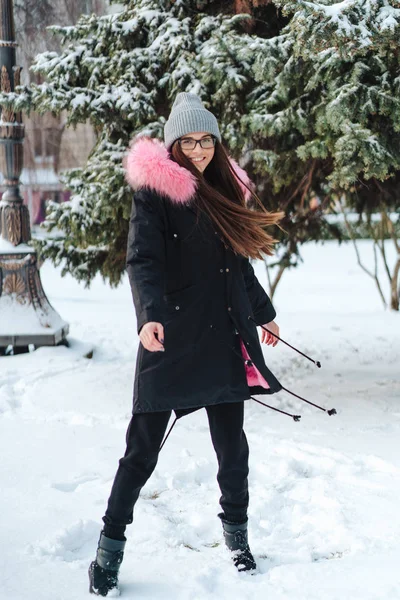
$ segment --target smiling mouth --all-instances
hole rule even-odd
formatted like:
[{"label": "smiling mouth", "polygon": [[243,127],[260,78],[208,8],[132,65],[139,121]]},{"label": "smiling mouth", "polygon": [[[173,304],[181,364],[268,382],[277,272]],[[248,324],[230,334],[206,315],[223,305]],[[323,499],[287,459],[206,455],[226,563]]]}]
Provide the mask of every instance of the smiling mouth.
[{"label": "smiling mouth", "polygon": [[201,157],[203,158],[192,158],[190,159],[194,162],[201,162],[206,159],[204,158],[206,157]]}]

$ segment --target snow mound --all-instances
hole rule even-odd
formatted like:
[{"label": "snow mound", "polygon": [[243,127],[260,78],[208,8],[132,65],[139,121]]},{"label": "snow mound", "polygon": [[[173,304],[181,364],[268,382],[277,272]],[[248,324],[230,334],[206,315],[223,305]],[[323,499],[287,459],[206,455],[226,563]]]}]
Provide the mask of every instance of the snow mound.
[{"label": "snow mound", "polygon": [[68,563],[84,560],[86,562],[96,549],[100,531],[98,522],[79,520],[76,524],[61,530],[53,536],[40,542],[36,547],[30,546],[29,550],[38,558],[47,558],[59,561],[70,562]]}]

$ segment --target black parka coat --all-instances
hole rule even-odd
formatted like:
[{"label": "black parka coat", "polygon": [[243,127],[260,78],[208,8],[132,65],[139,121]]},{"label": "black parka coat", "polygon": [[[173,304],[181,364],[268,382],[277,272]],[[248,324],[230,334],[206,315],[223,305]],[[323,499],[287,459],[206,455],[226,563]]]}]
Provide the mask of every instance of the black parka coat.
[{"label": "black parka coat", "polygon": [[[131,146],[125,165],[127,179],[136,191],[133,196],[127,251],[127,268],[136,312],[138,333],[144,324],[151,321],[160,322],[164,327],[164,352],[149,352],[139,343],[134,384],[133,413],[175,410],[177,417],[203,406],[247,400],[253,394],[269,394],[279,391],[282,386],[265,364],[256,326],[249,316],[263,325],[273,320],[276,314],[269,298],[257,279],[249,260],[226,248],[208,215],[196,209],[196,180],[190,172],[171,160],[165,147],[159,141],[142,138]],[[249,386],[240,339],[245,344],[245,348],[254,366],[269,385],[268,389],[259,385]],[[241,178],[247,182],[247,175],[232,161]]]}]

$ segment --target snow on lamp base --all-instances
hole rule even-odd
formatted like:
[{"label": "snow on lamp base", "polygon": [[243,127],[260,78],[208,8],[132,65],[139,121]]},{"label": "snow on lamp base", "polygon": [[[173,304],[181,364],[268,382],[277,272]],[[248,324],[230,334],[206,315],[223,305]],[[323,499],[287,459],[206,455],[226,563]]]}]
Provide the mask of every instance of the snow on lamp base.
[{"label": "snow on lamp base", "polygon": [[[37,256],[35,250],[24,243],[14,248],[11,243],[0,238],[0,348],[9,346],[18,347],[25,347],[32,344],[37,347],[58,345],[65,342],[70,326],[62,319],[49,302],[44,292],[37,265]],[[8,245],[8,252],[4,251]]]}]

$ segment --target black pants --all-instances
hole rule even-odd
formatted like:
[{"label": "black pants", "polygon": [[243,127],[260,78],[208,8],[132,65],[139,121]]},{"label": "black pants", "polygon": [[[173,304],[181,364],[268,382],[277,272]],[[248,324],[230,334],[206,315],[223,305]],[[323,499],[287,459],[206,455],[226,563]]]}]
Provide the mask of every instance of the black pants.
[{"label": "black pants", "polygon": [[[154,470],[158,459],[159,448],[166,431],[171,411],[139,414],[133,415],[126,434],[127,445],[125,455],[120,460],[108,502],[108,506],[103,520],[105,524],[104,531],[106,536],[117,539],[124,539],[125,526],[133,522],[133,509],[142,488]],[[220,504],[226,518],[231,521],[240,522],[246,520],[249,497],[248,492],[248,459],[249,453],[247,439],[243,430],[244,402],[237,402],[206,407],[212,441],[218,460],[218,469],[217,478],[221,492]]]}]

